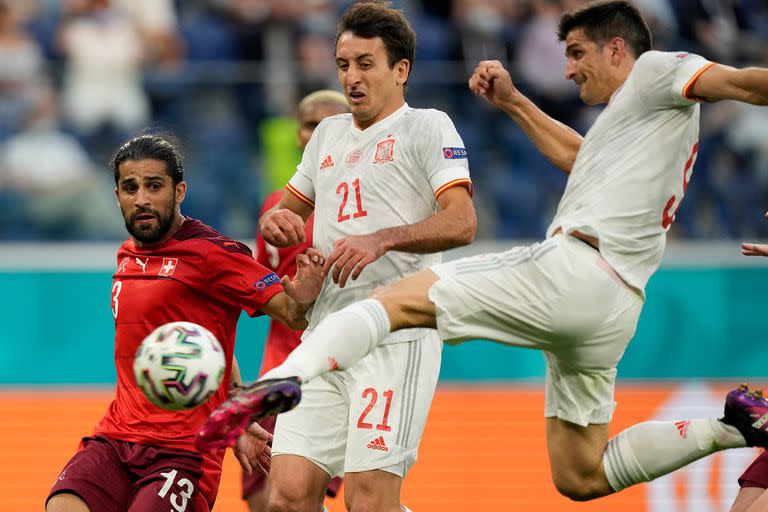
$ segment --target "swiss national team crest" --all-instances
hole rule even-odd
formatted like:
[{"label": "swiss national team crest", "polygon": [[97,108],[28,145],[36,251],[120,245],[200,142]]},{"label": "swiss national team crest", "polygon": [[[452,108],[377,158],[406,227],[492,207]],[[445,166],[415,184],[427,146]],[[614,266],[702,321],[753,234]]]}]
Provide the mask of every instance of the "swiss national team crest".
[{"label": "swiss national team crest", "polygon": [[378,143],[376,147],[376,151],[374,157],[374,164],[385,164],[394,161],[394,151],[395,139],[388,139]]},{"label": "swiss national team crest", "polygon": [[178,258],[163,258],[162,265],[158,274],[159,277],[171,277],[178,265]]}]

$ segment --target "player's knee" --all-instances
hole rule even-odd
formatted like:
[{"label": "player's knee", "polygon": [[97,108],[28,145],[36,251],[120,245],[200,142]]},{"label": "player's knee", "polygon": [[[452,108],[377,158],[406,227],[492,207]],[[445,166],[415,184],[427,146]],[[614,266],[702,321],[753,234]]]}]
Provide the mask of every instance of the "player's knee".
[{"label": "player's knee", "polygon": [[382,510],[381,502],[374,495],[367,493],[358,493],[351,495],[347,494],[345,498],[345,506],[349,512],[376,512]]},{"label": "player's knee", "polygon": [[590,478],[585,478],[575,474],[561,474],[553,473],[553,482],[558,492],[571,500],[580,502],[587,501],[597,498],[606,494],[602,485]]},{"label": "player's knee", "polygon": [[317,500],[305,495],[301,495],[297,493],[289,492],[282,492],[273,489],[270,493],[267,509],[268,512],[317,512],[319,503]]},{"label": "player's knee", "polygon": [[382,479],[376,477],[370,474],[356,474],[356,478],[350,480],[345,490],[345,506],[349,512],[379,512],[383,510],[393,510],[399,508],[399,484],[393,482],[394,475],[388,474]]},{"label": "player's knee", "polygon": [[382,509],[372,502],[367,502],[356,502],[356,504],[347,507],[349,512],[376,512]]}]

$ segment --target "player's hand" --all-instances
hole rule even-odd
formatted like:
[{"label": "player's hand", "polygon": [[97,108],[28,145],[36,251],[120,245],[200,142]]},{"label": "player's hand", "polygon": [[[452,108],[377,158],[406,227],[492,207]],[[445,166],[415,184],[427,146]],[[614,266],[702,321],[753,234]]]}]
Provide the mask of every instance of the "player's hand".
[{"label": "player's hand", "polygon": [[239,436],[233,450],[236,457],[244,471],[250,475],[255,471],[261,471],[268,474],[271,466],[271,449],[270,444],[273,437],[268,431],[261,427],[258,423],[253,422],[246,430],[243,434]]},{"label": "player's hand", "polygon": [[[744,242],[741,247],[743,255],[750,256],[768,256],[768,244],[758,244],[754,243]],[[768,220],[768,212],[766,212],[764,216]]]},{"label": "player's hand", "polygon": [[288,209],[278,209],[263,218],[260,222],[260,231],[265,241],[276,247],[287,247],[305,242],[306,238],[304,221],[301,216]]},{"label": "player's hand", "polygon": [[375,261],[384,254],[385,250],[376,233],[365,235],[352,235],[335,240],[332,252],[327,258],[322,269],[322,275],[326,276],[332,270],[333,281],[343,289],[349,277],[355,281],[367,265]]},{"label": "player's hand", "polygon": [[469,80],[469,87],[471,91],[478,95],[482,96],[491,104],[496,107],[501,108],[510,103],[519,93],[513,84],[510,74],[498,60],[491,61],[481,61],[476,68]]},{"label": "player's hand", "polygon": [[768,256],[768,244],[760,244],[750,243],[744,242],[746,243],[742,243],[741,250],[742,248],[742,254],[748,256]]},{"label": "player's hand", "polygon": [[322,272],[323,266],[325,259],[320,251],[310,247],[302,254],[297,255],[296,259],[297,271],[293,281],[286,276],[281,279],[282,284],[287,294],[295,301],[302,304],[311,304],[316,299],[320,292],[324,279]]}]

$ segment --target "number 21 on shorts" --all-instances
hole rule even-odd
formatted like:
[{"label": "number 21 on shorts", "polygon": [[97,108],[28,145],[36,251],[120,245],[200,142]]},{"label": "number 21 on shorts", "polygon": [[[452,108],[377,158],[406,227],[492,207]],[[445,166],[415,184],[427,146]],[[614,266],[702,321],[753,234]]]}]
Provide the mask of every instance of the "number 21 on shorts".
[{"label": "number 21 on shorts", "polygon": [[385,401],[382,414],[379,421],[374,426],[373,422],[377,419],[375,413],[373,416],[371,412],[377,404],[379,394],[375,389],[368,387],[362,393],[362,398],[369,401],[367,405],[357,421],[357,428],[362,429],[374,429],[387,432],[391,431],[391,427],[388,423],[389,416],[393,395],[393,390],[386,390],[381,394]]}]

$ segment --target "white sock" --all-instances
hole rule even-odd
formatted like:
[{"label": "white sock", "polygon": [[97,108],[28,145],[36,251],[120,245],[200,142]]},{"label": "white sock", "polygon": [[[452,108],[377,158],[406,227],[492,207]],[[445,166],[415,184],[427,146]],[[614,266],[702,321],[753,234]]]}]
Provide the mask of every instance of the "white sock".
[{"label": "white sock", "polygon": [[609,441],[603,459],[605,474],[613,490],[617,491],[642,482],[646,482],[667,474],[709,454],[726,449],[746,446],[746,441],[736,428],[725,424],[714,418],[707,418],[676,422],[668,421],[651,421],[638,424],[620,433]]},{"label": "white sock", "polygon": [[390,331],[390,321],[382,304],[374,299],[367,299],[348,306],[325,317],[302,343],[290,353],[284,363],[264,374],[261,380],[265,379],[297,376],[304,382],[333,370],[349,368],[373,350]]}]

